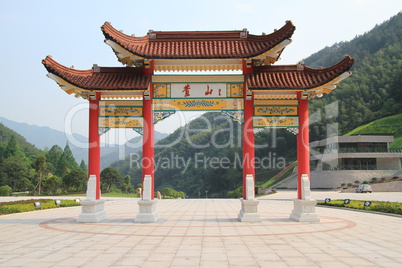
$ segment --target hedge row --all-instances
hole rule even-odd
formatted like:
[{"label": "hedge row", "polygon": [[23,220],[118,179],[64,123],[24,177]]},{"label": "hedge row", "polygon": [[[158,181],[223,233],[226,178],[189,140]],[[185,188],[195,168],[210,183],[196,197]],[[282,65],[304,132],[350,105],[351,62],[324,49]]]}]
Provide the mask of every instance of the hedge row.
[{"label": "hedge row", "polygon": [[[60,199],[61,203],[60,205],[56,205],[55,200],[49,199],[33,199],[29,200],[23,200],[19,201],[7,202],[0,203],[0,215],[10,214],[15,213],[26,212],[38,210],[48,209],[62,207],[80,206],[80,203],[75,201],[76,200],[61,200]],[[39,207],[35,207],[34,203],[36,202],[40,202],[41,206]]]},{"label": "hedge row", "polygon": [[330,202],[320,201],[317,202],[318,205],[341,207],[356,209],[360,210],[375,211],[379,212],[397,214],[402,215],[402,203],[395,202],[375,201],[369,201],[372,204],[369,206],[365,206],[365,202],[367,202],[367,201],[355,200],[350,200],[350,204],[345,204],[344,200],[331,200]]}]

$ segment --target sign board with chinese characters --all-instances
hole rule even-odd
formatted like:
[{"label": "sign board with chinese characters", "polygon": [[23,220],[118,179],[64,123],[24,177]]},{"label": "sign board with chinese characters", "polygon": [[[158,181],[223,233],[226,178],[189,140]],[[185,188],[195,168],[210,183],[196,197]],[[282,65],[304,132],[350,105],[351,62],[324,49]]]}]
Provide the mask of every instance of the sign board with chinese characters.
[{"label": "sign board with chinese characters", "polygon": [[153,99],[182,99],[189,98],[193,99],[218,98],[243,98],[243,84],[237,83],[174,83],[170,84],[158,84],[154,85],[154,90]]}]

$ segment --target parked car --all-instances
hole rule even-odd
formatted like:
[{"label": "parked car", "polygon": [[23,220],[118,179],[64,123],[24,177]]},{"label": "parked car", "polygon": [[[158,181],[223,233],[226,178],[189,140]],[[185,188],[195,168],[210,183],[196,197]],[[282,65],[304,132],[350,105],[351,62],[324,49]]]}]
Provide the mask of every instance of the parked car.
[{"label": "parked car", "polygon": [[372,193],[372,187],[370,185],[366,184],[361,184],[363,185],[359,185],[356,189],[356,193],[365,193],[367,192]]}]

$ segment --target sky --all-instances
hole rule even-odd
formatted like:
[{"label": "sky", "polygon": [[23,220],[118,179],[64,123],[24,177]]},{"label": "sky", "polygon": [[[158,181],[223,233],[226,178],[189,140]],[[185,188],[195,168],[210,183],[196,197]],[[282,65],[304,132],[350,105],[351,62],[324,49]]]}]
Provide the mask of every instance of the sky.
[{"label": "sky", "polygon": [[[97,0],[77,1],[33,0],[0,0],[0,31],[2,35],[0,46],[0,116],[18,122],[47,127],[69,133],[78,133],[87,137],[88,129],[88,101],[67,94],[61,90],[57,84],[46,76],[47,72],[40,62],[48,55],[52,55],[54,60],[64,65],[83,70],[90,69],[93,65],[118,67],[122,66],[109,46],[104,43],[104,37],[100,28],[107,20],[117,29],[129,35],[144,36],[151,29],[157,31],[194,31],[241,30],[246,27],[251,34],[271,33],[282,26],[290,19],[296,27],[292,43],[285,48],[280,60],[276,64],[295,64],[323,48],[342,41],[348,41],[370,30],[376,25],[382,23],[402,10],[402,0],[283,0],[279,1],[263,0],[205,0],[201,1],[159,0],[149,1],[127,0],[123,1]],[[170,133],[201,113],[186,112],[177,114],[155,125],[155,130]],[[103,141],[111,143],[121,143],[137,134],[131,130],[112,130],[102,137]]]}]

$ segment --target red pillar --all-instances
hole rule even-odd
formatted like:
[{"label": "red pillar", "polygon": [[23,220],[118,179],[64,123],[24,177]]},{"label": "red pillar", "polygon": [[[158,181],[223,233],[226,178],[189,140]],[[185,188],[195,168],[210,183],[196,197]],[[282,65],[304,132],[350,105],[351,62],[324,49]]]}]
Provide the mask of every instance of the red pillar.
[{"label": "red pillar", "polygon": [[[143,117],[144,121],[143,132],[143,140],[142,163],[142,182],[144,186],[144,179],[145,175],[150,175],[152,179],[152,183],[151,198],[154,199],[154,135],[153,112],[152,102],[153,94],[153,84],[151,83],[149,87],[149,96],[144,94],[143,101]],[[144,70],[145,75],[152,75],[154,67],[153,62],[154,61],[150,61],[150,67]]]},{"label": "red pillar", "polygon": [[253,177],[255,183],[255,165],[254,161],[255,155],[254,145],[255,145],[254,139],[253,124],[253,101],[252,96],[247,96],[247,74],[254,72],[252,66],[247,66],[246,60],[243,60],[243,73],[245,77],[243,94],[244,98],[244,121],[242,125],[242,135],[243,157],[243,198],[246,199],[246,175],[250,173]]},{"label": "red pillar", "polygon": [[101,97],[101,93],[97,91],[93,97],[89,99],[89,141],[88,164],[88,175],[96,175],[96,181],[97,185],[96,192],[96,199],[99,200],[100,198],[100,136],[98,130],[99,106],[99,101]]},{"label": "red pillar", "polygon": [[297,176],[298,180],[297,179],[298,189],[298,199],[302,199],[301,178],[302,174],[307,174],[310,180],[310,167],[309,132],[309,121],[308,98],[302,99],[302,92],[298,92],[297,95],[299,102],[298,110],[299,118],[299,133],[297,136],[297,148],[298,172]]}]

